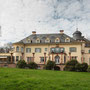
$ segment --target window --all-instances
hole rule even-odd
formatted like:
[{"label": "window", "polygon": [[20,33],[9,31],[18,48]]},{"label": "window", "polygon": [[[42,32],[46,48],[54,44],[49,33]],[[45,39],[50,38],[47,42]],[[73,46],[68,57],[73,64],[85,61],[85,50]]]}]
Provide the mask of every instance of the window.
[{"label": "window", "polygon": [[90,53],[90,50],[87,52]]},{"label": "window", "polygon": [[31,52],[31,48],[26,48],[26,53],[30,53]]},{"label": "window", "polygon": [[27,57],[27,61],[29,64],[29,62],[33,61],[33,57]]},{"label": "window", "polygon": [[22,56],[20,56],[20,60],[22,60]]},{"label": "window", "polygon": [[[43,63],[44,61],[44,57],[40,57],[40,62]],[[45,61],[46,63],[46,59],[45,57]]]},{"label": "window", "polygon": [[16,62],[18,62],[19,58],[19,56],[16,56]]},{"label": "window", "polygon": [[16,52],[19,52],[19,46],[16,47]]},{"label": "window", "polygon": [[49,49],[45,48],[45,52],[46,51]]},{"label": "window", "polygon": [[24,50],[22,46],[21,48],[21,52],[24,52]]},{"label": "window", "polygon": [[36,43],[40,43],[40,39],[38,38],[36,41]]},{"label": "window", "polygon": [[76,52],[77,50],[77,48],[75,47],[70,47],[70,52]]},{"label": "window", "polygon": [[66,56],[64,56],[64,63],[66,63]]},{"label": "window", "polygon": [[45,43],[49,43],[50,41],[50,39],[48,37],[45,41]]},{"label": "window", "polygon": [[70,42],[70,40],[71,39],[67,38],[66,37],[65,42]]},{"label": "window", "polygon": [[89,59],[89,66],[90,64],[90,57]]},{"label": "window", "polygon": [[56,43],[60,42],[60,39],[58,38],[57,37],[55,41]]},{"label": "window", "polygon": [[39,52],[41,52],[41,48],[35,48],[35,52],[41,53]]},{"label": "window", "polygon": [[55,56],[55,63],[58,64],[59,64],[60,60],[60,57],[59,56]]}]

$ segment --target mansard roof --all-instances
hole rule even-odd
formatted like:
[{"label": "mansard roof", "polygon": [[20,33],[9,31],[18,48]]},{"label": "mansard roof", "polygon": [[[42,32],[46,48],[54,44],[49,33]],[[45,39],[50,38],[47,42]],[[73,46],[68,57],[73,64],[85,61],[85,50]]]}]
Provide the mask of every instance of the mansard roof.
[{"label": "mansard roof", "polygon": [[68,38],[70,39],[70,42],[76,42],[76,40],[75,40],[69,36],[63,33],[64,34],[57,33],[53,33],[55,34],[33,34],[29,36],[18,42],[16,43],[20,43],[27,44],[28,43],[27,40],[28,40],[32,41],[30,42],[29,43],[35,44],[37,39],[41,40],[40,41],[40,43],[47,43],[45,41],[48,37],[50,41],[49,43],[56,43],[55,41],[57,37],[58,38],[60,39],[60,42],[57,43],[66,43],[68,43],[64,40]]}]

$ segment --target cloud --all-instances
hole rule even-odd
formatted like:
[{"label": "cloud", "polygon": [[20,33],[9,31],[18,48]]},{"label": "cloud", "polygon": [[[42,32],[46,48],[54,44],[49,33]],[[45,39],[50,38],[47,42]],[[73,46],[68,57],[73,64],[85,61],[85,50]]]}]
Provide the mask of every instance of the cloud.
[{"label": "cloud", "polygon": [[[39,33],[55,33],[59,32],[60,29],[64,29],[67,34],[71,36],[71,35],[76,29],[77,26],[79,29],[83,34],[84,35],[90,37],[89,32],[90,34],[90,4],[90,0],[0,0],[0,24],[2,28],[2,37],[0,37],[1,43],[11,42],[15,42],[20,40],[31,34],[33,30],[36,30],[38,34]],[[77,21],[77,25],[76,23]]]}]

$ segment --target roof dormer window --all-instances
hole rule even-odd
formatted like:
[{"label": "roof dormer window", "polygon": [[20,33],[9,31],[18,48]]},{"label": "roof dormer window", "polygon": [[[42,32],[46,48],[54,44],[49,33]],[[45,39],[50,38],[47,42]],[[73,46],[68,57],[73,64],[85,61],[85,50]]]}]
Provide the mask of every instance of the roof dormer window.
[{"label": "roof dormer window", "polygon": [[31,43],[31,41],[28,37],[27,42],[27,43]]},{"label": "roof dormer window", "polygon": [[45,43],[49,43],[50,41],[50,39],[48,37],[45,41]]},{"label": "roof dormer window", "polygon": [[56,38],[55,42],[58,43],[60,42],[60,39],[58,38]]},{"label": "roof dormer window", "polygon": [[66,38],[65,41],[66,42],[70,42],[70,38]]},{"label": "roof dormer window", "polygon": [[40,43],[40,39],[38,38],[37,37],[36,43]]}]

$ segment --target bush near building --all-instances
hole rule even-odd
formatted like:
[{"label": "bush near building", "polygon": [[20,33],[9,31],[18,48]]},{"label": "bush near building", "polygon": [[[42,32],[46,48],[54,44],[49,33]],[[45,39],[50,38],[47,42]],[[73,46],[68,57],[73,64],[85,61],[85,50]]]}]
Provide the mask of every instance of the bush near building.
[{"label": "bush near building", "polygon": [[68,61],[65,66],[64,70],[67,71],[72,71],[85,72],[87,71],[88,65],[87,63],[83,63],[81,64],[76,60],[70,60],[72,61]]},{"label": "bush near building", "polygon": [[48,70],[53,70],[55,66],[55,62],[53,61],[48,60],[47,64],[45,65],[45,69]]},{"label": "bush near building", "polygon": [[77,72],[81,72],[82,70],[81,64],[79,63],[75,65],[76,70]]},{"label": "bush near building", "polygon": [[90,66],[89,64],[87,71],[88,72],[90,72]]},{"label": "bush near building", "polygon": [[82,63],[81,66],[81,70],[82,72],[86,72],[88,68],[88,64],[86,63]]},{"label": "bush near building", "polygon": [[38,65],[34,62],[30,62],[27,66],[29,67],[27,68],[33,69],[37,69],[38,67]]},{"label": "bush near building", "polygon": [[54,66],[54,70],[59,71],[60,71],[60,67],[58,66]]},{"label": "bush near building", "polygon": [[17,67],[19,68],[23,68],[27,67],[27,65],[25,61],[26,60],[19,60],[17,63]]},{"label": "bush near building", "polygon": [[75,66],[79,63],[78,62],[77,60],[70,60],[72,61],[68,61],[65,66],[64,70],[67,71],[76,71],[76,70]]}]

